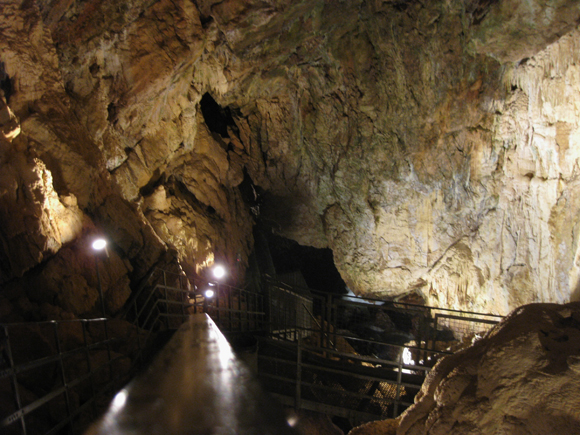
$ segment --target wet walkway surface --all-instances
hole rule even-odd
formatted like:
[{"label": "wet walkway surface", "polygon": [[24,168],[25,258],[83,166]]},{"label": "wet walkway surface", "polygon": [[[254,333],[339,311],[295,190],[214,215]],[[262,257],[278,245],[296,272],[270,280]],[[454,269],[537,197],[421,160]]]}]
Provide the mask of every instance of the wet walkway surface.
[{"label": "wet walkway surface", "polygon": [[145,434],[200,434],[209,435],[298,434],[296,430],[289,426],[281,406],[262,390],[248,368],[238,360],[228,342],[211,319],[203,313],[190,317],[175,334],[150,367],[116,395],[105,415],[89,429],[86,435]]}]

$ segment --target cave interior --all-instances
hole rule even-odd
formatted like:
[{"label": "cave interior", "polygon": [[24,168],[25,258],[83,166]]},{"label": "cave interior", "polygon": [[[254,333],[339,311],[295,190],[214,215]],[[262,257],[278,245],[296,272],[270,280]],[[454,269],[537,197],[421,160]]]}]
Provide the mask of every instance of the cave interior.
[{"label": "cave interior", "polygon": [[[335,2],[320,0],[126,0],[5,0],[0,5],[0,322],[4,328],[2,370],[10,370],[6,344],[10,325],[25,325],[29,332],[44,322],[82,322],[103,317],[121,321],[147,290],[166,282],[195,292],[218,263],[228,270],[221,284],[239,288],[259,288],[264,275],[313,291],[377,301],[501,316],[506,320],[471,346],[441,361],[413,407],[396,420],[396,434],[580,433],[578,398],[580,349],[580,89],[580,4],[575,0],[390,0]],[[52,387],[39,376],[6,381],[0,392],[21,389],[24,402],[34,403]],[[17,356],[56,349],[53,339],[38,331],[13,350]],[[97,237],[106,239],[106,249],[96,252],[90,247]],[[13,399],[1,397],[2,406],[17,414]],[[64,334],[71,343],[81,341],[80,331]],[[61,415],[62,402],[48,413]],[[81,333],[102,338],[97,329]]]}]

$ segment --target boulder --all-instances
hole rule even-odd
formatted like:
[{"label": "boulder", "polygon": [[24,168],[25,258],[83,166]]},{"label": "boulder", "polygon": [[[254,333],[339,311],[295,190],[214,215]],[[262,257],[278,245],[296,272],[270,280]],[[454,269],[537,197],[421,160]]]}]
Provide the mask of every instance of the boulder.
[{"label": "boulder", "polygon": [[468,434],[489,435],[501,433],[535,435],[561,433],[571,434],[580,432],[579,396],[580,380],[580,303],[561,304],[530,304],[517,309],[495,327],[483,338],[468,348],[439,361],[428,375],[414,403],[401,417],[397,435],[460,435]]}]

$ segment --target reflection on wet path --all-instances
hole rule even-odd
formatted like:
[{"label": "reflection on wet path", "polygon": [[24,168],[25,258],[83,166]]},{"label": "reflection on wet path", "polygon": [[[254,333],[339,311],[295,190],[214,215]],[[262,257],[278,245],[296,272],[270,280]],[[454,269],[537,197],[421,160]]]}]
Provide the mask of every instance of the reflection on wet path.
[{"label": "reflection on wet path", "polygon": [[203,313],[191,317],[176,333],[148,370],[119,392],[112,401],[106,414],[88,431],[86,435],[145,434],[217,434],[221,435],[256,434],[297,434],[285,420],[282,408],[261,390],[249,370],[238,361],[226,339],[210,318]]}]

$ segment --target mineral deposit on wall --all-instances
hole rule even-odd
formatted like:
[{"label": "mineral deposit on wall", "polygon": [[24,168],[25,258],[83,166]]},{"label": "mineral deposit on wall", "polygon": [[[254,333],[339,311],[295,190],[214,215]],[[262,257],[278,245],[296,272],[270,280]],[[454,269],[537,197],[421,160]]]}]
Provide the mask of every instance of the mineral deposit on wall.
[{"label": "mineral deposit on wall", "polygon": [[[104,263],[107,290],[120,285],[122,292],[109,292],[108,304],[114,311],[153,268],[177,261],[191,275],[218,259],[239,267],[233,278],[241,278],[253,246],[251,228],[259,218],[279,233],[306,245],[332,248],[337,266],[348,286],[358,293],[387,298],[417,290],[430,304],[503,313],[531,301],[563,302],[579,298],[577,163],[580,151],[578,123],[578,58],[580,6],[573,0],[419,2],[398,0],[333,2],[318,1],[166,0],[99,1],[7,0],[0,3],[0,84],[2,89],[0,163],[0,283],[11,290],[0,304],[55,304],[80,315],[96,310],[96,281],[87,242],[95,233],[109,233],[113,261]],[[202,97],[218,103],[222,118],[216,127],[202,108]],[[59,275],[80,289],[79,298],[58,295]],[[18,289],[34,284],[48,291],[21,296]]]}]

